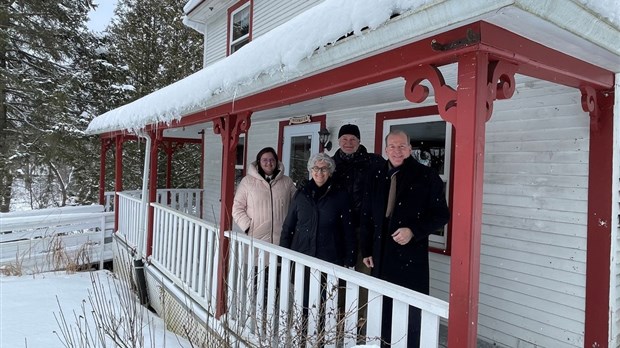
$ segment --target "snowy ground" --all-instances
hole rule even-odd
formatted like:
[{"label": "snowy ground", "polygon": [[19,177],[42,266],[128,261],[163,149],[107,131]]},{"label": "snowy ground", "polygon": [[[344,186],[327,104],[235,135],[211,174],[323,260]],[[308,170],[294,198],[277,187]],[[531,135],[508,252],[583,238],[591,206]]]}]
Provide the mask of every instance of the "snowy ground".
[{"label": "snowy ground", "polygon": [[[95,321],[91,299],[96,299],[98,291],[105,292],[105,302],[111,304],[107,310],[108,316],[117,316],[134,305],[127,302],[126,289],[109,271],[84,272],[69,274],[63,271],[16,277],[12,276],[0,276],[0,347],[13,348],[25,347],[30,348],[81,347],[86,345],[66,345],[67,340],[62,340],[62,325],[57,322],[63,314],[67,324],[75,334],[79,331],[77,321],[84,327],[84,323],[88,322],[91,329],[90,335],[96,335],[94,328]],[[192,347],[188,341],[165,329],[162,320],[154,314],[141,307],[143,327],[141,335],[145,340],[140,347]],[[116,347],[109,337],[105,345],[95,342],[97,337],[93,336],[95,343],[90,347]],[[356,346],[360,348],[377,346]]]},{"label": "snowy ground", "polygon": [[[107,299],[113,306],[112,311],[117,313],[133,306],[123,300],[122,286],[107,270],[69,274],[65,272],[45,273],[28,276],[14,277],[0,276],[0,347],[13,348],[25,347],[36,348],[66,347],[58,336],[62,336],[61,327],[55,319],[61,315],[61,307],[67,324],[77,333],[76,317],[87,313],[78,320],[83,325],[85,321],[90,323],[91,331],[95,327],[90,298],[94,297],[95,289],[105,291]],[[162,320],[152,313],[140,307],[143,314],[143,327],[141,336],[144,337],[144,347],[191,347],[189,342],[171,332],[165,330]],[[107,348],[117,346],[108,338]],[[91,347],[103,347],[103,344],[95,344]],[[94,330],[90,334],[97,335]]]}]

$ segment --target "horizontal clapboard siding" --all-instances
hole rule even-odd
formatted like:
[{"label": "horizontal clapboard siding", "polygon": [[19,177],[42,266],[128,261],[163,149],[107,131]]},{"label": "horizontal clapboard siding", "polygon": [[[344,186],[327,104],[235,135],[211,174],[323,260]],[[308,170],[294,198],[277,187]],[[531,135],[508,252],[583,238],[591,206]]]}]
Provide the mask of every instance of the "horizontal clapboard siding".
[{"label": "horizontal clapboard siding", "polygon": [[511,347],[583,347],[584,317],[589,129],[589,117],[580,108],[580,93],[576,90],[519,76],[517,91],[510,100],[495,101],[493,117],[487,124],[483,205],[480,292],[479,336],[498,344]]},{"label": "horizontal clapboard siding", "polygon": [[254,25],[252,34],[254,39],[264,34],[301,13],[323,1],[321,0],[254,0]]}]

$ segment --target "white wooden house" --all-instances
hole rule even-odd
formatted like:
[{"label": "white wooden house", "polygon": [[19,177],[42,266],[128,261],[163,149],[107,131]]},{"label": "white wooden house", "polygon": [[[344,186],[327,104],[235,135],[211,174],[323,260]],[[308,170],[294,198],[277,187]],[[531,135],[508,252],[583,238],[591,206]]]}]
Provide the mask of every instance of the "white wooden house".
[{"label": "white wooden house", "polygon": [[[232,293],[223,286],[239,253],[218,254],[248,242],[234,233],[230,217],[235,181],[264,146],[276,147],[288,173],[297,181],[307,174],[303,169],[310,154],[320,151],[334,154],[338,127],[349,122],[360,126],[362,144],[375,153],[383,153],[383,138],[392,127],[402,128],[409,133],[417,150],[429,152],[445,183],[452,217],[448,226],[431,239],[431,296],[440,301],[427,306],[444,306],[448,313],[430,321],[434,337],[440,317],[448,329],[448,347],[475,347],[478,339],[504,347],[620,347],[619,127],[620,3],[609,1],[606,8],[578,0],[426,0],[322,0],[192,0],[185,6],[186,24],[204,34],[204,70],[132,103],[95,118],[88,131],[102,136],[102,164],[109,148],[119,151],[128,135],[146,138],[150,151],[145,159],[145,183],[140,200],[121,193],[116,202],[118,242],[147,263],[147,286],[154,287],[158,282],[174,284],[203,307],[212,324],[235,309]],[[184,139],[203,143],[201,209],[194,211],[200,220],[156,204],[158,184],[152,174],[160,144]],[[382,285],[340,270],[334,274],[380,293]],[[182,218],[190,229],[185,240],[166,246]],[[190,258],[209,246],[203,269],[176,260]],[[204,229],[216,234],[201,244],[191,239]],[[261,253],[281,256],[282,250],[260,245]],[[332,136],[321,140],[318,132],[326,129]],[[214,280],[207,286],[204,281],[202,272]],[[396,296],[397,290],[385,290],[384,296]],[[115,181],[116,192],[123,190],[121,181]],[[288,256],[288,260],[303,263],[297,256]],[[324,267],[308,260],[307,267]],[[165,305],[153,305],[163,312]]]}]

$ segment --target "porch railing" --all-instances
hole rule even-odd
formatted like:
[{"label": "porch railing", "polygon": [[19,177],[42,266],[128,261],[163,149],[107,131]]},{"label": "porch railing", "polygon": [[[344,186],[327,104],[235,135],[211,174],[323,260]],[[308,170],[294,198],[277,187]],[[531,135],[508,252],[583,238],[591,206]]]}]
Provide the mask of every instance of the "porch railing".
[{"label": "porch railing", "polygon": [[[298,345],[303,338],[308,344],[318,344],[319,340],[327,346],[354,346],[360,341],[380,345],[383,298],[393,298],[393,324],[391,329],[394,347],[407,347],[407,320],[410,307],[420,308],[422,321],[421,347],[438,347],[440,318],[448,318],[448,303],[372,277],[303,255],[281,247],[253,239],[244,234],[225,232],[230,242],[228,272],[226,285],[228,314],[224,317],[226,325],[246,340],[269,342],[277,341],[278,345]],[[222,259],[218,252],[218,229],[199,219],[159,204],[152,204],[155,210],[152,264],[165,274],[208,312],[214,316],[218,261]],[[357,332],[359,323],[363,323],[366,332],[362,338]],[[359,295],[367,291],[367,301]]]},{"label": "porch railing", "polygon": [[[157,195],[156,202],[161,204],[166,205],[194,216],[200,216],[202,205],[202,189],[157,189]],[[106,191],[104,195],[104,207],[105,211],[113,211],[114,207],[115,191]],[[135,197],[139,199],[141,198],[141,190],[131,190],[129,191],[122,191],[123,194]]]},{"label": "porch railing", "polygon": [[116,232],[117,237],[121,238],[129,247],[133,248],[141,255],[145,255],[145,219],[144,214],[145,210],[140,195],[135,195],[131,193],[122,192],[117,194],[117,198],[119,201],[119,211],[117,224],[119,229]]},{"label": "porch railing", "polygon": [[219,249],[218,229],[202,220],[190,215],[160,204],[151,204],[154,208],[153,247],[153,251],[150,262],[166,275],[177,285],[184,290],[206,310],[213,315],[215,306],[216,296],[217,273]]},{"label": "porch railing", "polygon": [[157,202],[163,205],[166,205],[172,208],[194,216],[200,216],[201,212],[201,199],[202,189],[157,189]]}]

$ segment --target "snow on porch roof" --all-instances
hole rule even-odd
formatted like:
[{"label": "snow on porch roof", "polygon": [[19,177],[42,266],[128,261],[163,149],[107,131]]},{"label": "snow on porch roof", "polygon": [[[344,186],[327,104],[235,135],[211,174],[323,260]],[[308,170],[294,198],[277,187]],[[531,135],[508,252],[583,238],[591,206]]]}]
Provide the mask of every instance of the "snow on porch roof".
[{"label": "snow on porch roof", "polygon": [[[325,0],[244,46],[237,52],[185,78],[130,103],[105,113],[92,120],[86,131],[89,135],[119,130],[137,131],[151,124],[164,123],[168,124],[185,116],[234,99],[256,93],[266,88],[287,83],[307,74],[357,58],[370,52],[377,51],[421,35],[513,5],[517,1],[443,0]],[[620,23],[620,7],[615,0],[577,0],[581,4],[616,26]],[[436,18],[421,17],[416,21],[418,27],[409,22],[404,24],[397,19],[390,26],[384,25],[395,12],[406,16],[418,14],[441,4],[452,10],[450,18]],[[326,47],[352,31],[354,35],[355,44],[349,44],[344,51],[335,49],[337,45]],[[364,28],[382,33],[364,41],[360,37]],[[587,8],[579,7],[584,12],[588,12]],[[539,0],[527,0],[526,3]]]}]

